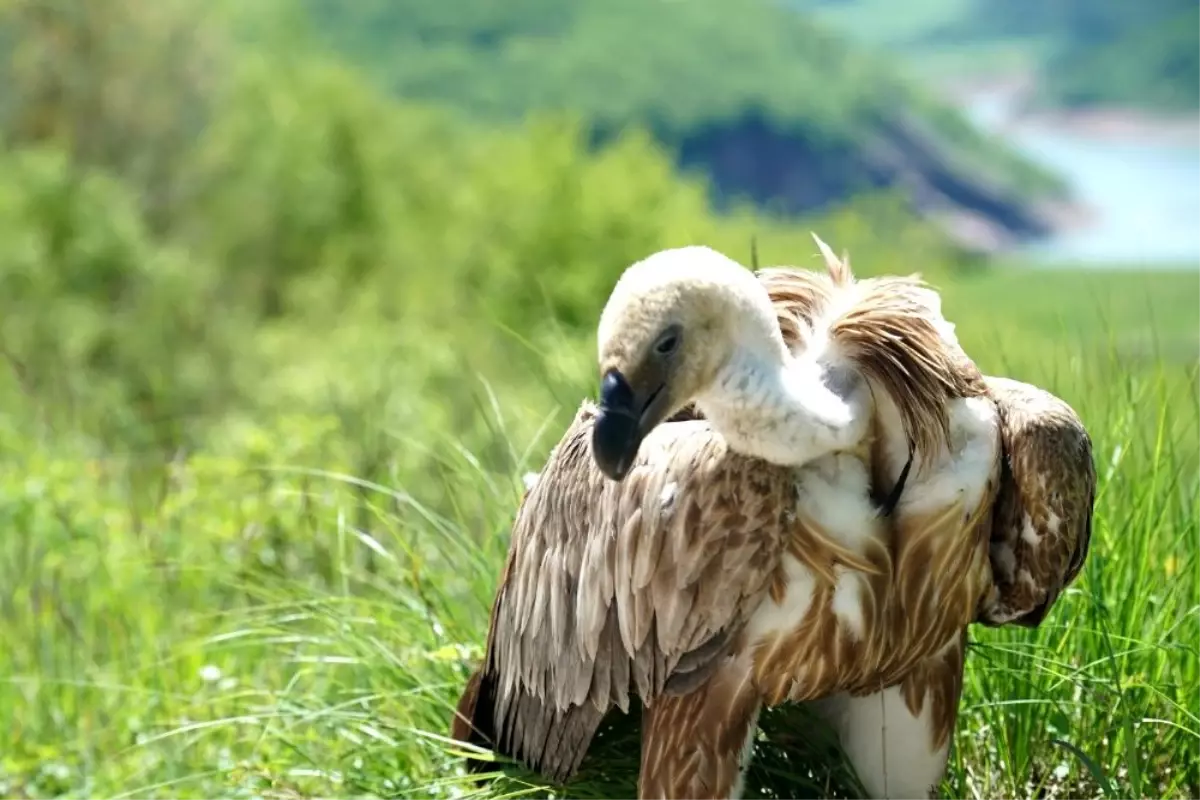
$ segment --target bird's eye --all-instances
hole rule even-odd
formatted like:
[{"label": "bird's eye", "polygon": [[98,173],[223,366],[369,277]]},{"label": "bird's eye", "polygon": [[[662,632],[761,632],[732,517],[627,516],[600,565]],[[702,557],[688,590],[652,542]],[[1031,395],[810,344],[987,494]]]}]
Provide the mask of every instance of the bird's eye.
[{"label": "bird's eye", "polygon": [[678,349],[680,337],[677,332],[672,331],[664,335],[655,345],[655,351],[660,355],[669,355],[673,353]]}]

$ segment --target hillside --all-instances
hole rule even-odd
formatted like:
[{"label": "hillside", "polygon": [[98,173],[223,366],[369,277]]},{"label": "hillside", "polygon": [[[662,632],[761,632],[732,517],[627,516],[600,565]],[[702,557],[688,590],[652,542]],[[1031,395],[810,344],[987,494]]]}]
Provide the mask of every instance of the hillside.
[{"label": "hillside", "polygon": [[883,48],[932,81],[945,81],[971,74],[1033,72],[1039,88],[1033,102],[1043,106],[1062,107],[1120,105],[1153,111],[1195,110],[1200,102],[1200,6],[1188,0],[1149,0],[1140,3],[1117,0],[1012,0],[1002,3],[989,0],[916,0],[901,8],[885,0],[792,0],[792,7],[809,14],[860,43]]},{"label": "hillside", "polygon": [[1200,108],[1200,5],[1191,2],[1186,8],[1121,29],[1112,35],[1094,41],[1071,43],[1053,58],[1047,70],[1047,80],[1042,93],[1042,103],[1070,106],[1125,105],[1170,111]]},{"label": "hillside", "polygon": [[648,128],[676,153],[679,164],[705,173],[719,204],[727,206],[744,198],[786,215],[822,210],[862,191],[899,186],[924,213],[977,217],[1011,237],[1037,236],[1048,228],[1033,202],[1058,190],[1055,181],[973,130],[956,115],[901,78],[892,66],[787,10],[766,2],[647,3],[630,0],[523,0],[502,5],[469,0],[432,4],[413,0],[340,3],[333,0],[306,0],[319,34],[398,95],[449,104],[481,120],[515,120],[537,111],[567,111],[582,117],[595,139],[603,142],[631,125]]},{"label": "hillside", "polygon": [[1192,0],[1149,0],[1140,3],[1123,0],[1016,0],[1004,3],[971,0],[956,24],[950,25],[943,35],[1016,37],[1046,42],[1040,68],[1042,79],[1038,101],[1044,105],[1074,106],[1116,104],[1166,110],[1196,108],[1200,103],[1200,7]]}]

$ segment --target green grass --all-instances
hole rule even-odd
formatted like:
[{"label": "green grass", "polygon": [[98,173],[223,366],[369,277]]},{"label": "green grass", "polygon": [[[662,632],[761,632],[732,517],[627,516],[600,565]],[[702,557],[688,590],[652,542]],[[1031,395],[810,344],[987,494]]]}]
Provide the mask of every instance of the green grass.
[{"label": "green grass", "polygon": [[[467,792],[444,736],[453,703],[479,651],[523,470],[536,469],[579,397],[576,384],[558,387],[570,408],[528,407],[510,400],[519,381],[498,366],[476,384],[481,435],[441,423],[376,431],[370,420],[336,414],[281,416],[266,428],[240,432],[162,469],[18,422],[21,408],[0,419],[0,643],[0,796],[144,797],[445,796]],[[985,369],[1044,384],[1077,406],[1092,432],[1101,484],[1092,547],[1085,570],[1039,630],[974,630],[962,711],[944,794],[959,796],[1193,797],[1200,793],[1197,538],[1197,275],[1006,270],[938,280],[965,344]],[[751,784],[807,796],[847,788],[848,777],[825,774],[827,755],[803,767],[765,745]],[[616,729],[600,744],[609,759],[591,768],[573,796],[631,796],[634,756],[626,731]],[[482,796],[537,790],[514,772]],[[517,435],[529,421],[545,418],[542,436]],[[768,720],[777,743],[787,727],[778,715]],[[582,347],[572,356],[585,373],[592,352]]]}]

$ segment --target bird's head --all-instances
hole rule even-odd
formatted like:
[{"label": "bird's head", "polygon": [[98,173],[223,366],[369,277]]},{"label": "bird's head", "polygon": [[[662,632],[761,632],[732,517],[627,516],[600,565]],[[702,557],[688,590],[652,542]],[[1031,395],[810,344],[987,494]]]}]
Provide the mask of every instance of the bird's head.
[{"label": "bird's head", "polygon": [[599,469],[612,480],[622,480],[635,459],[641,443],[650,431],[711,388],[738,348],[784,352],[784,346],[766,290],[750,270],[716,251],[701,245],[661,251],[629,267],[616,285],[602,313],[597,330],[601,380],[599,408],[593,431],[592,454]]}]

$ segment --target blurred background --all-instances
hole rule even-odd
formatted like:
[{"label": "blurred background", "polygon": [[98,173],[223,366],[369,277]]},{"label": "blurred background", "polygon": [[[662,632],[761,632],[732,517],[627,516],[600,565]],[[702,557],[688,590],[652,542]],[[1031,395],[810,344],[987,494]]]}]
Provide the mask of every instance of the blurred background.
[{"label": "blurred background", "polygon": [[[595,380],[594,323],[614,280],[627,265],[660,248],[704,242],[749,265],[753,240],[762,264],[818,265],[810,229],[850,256],[859,275],[919,271],[938,287],[971,355],[988,371],[1040,383],[1076,405],[1093,428],[1121,509],[1149,526],[1134,498],[1171,496],[1175,535],[1159,537],[1141,567],[1182,575],[1194,560],[1194,519],[1197,334],[1200,315],[1200,7],[1192,0],[261,0],[0,0],[0,526],[0,641],[2,718],[16,720],[11,737],[0,734],[0,795],[115,794],[130,791],[335,791],[327,772],[293,773],[306,734],[251,746],[236,719],[267,709],[285,728],[356,687],[387,683],[391,711],[367,711],[377,730],[437,726],[481,639],[522,471],[535,469]],[[322,644],[366,671],[313,676],[313,660],[281,655],[265,611],[286,585],[308,597],[386,597],[393,625],[387,658],[345,631]],[[444,763],[413,745],[411,759],[357,767],[359,785],[381,794],[410,792]],[[1144,757],[1167,770],[1163,792],[1195,787],[1194,738],[1169,739]],[[319,759],[346,765],[370,750],[369,737]],[[1194,657],[1129,670],[1193,675]],[[232,629],[254,640],[230,651],[214,644]],[[1026,768],[1040,756],[1017,749],[979,759],[1015,759]],[[396,697],[441,681],[422,706]],[[964,792],[971,770],[960,763],[950,780]],[[395,655],[408,644],[422,653],[412,664]],[[1127,608],[1134,629],[1150,612]],[[1175,720],[1183,703],[1155,712]],[[1045,727],[1030,716],[1005,724]]]}]

